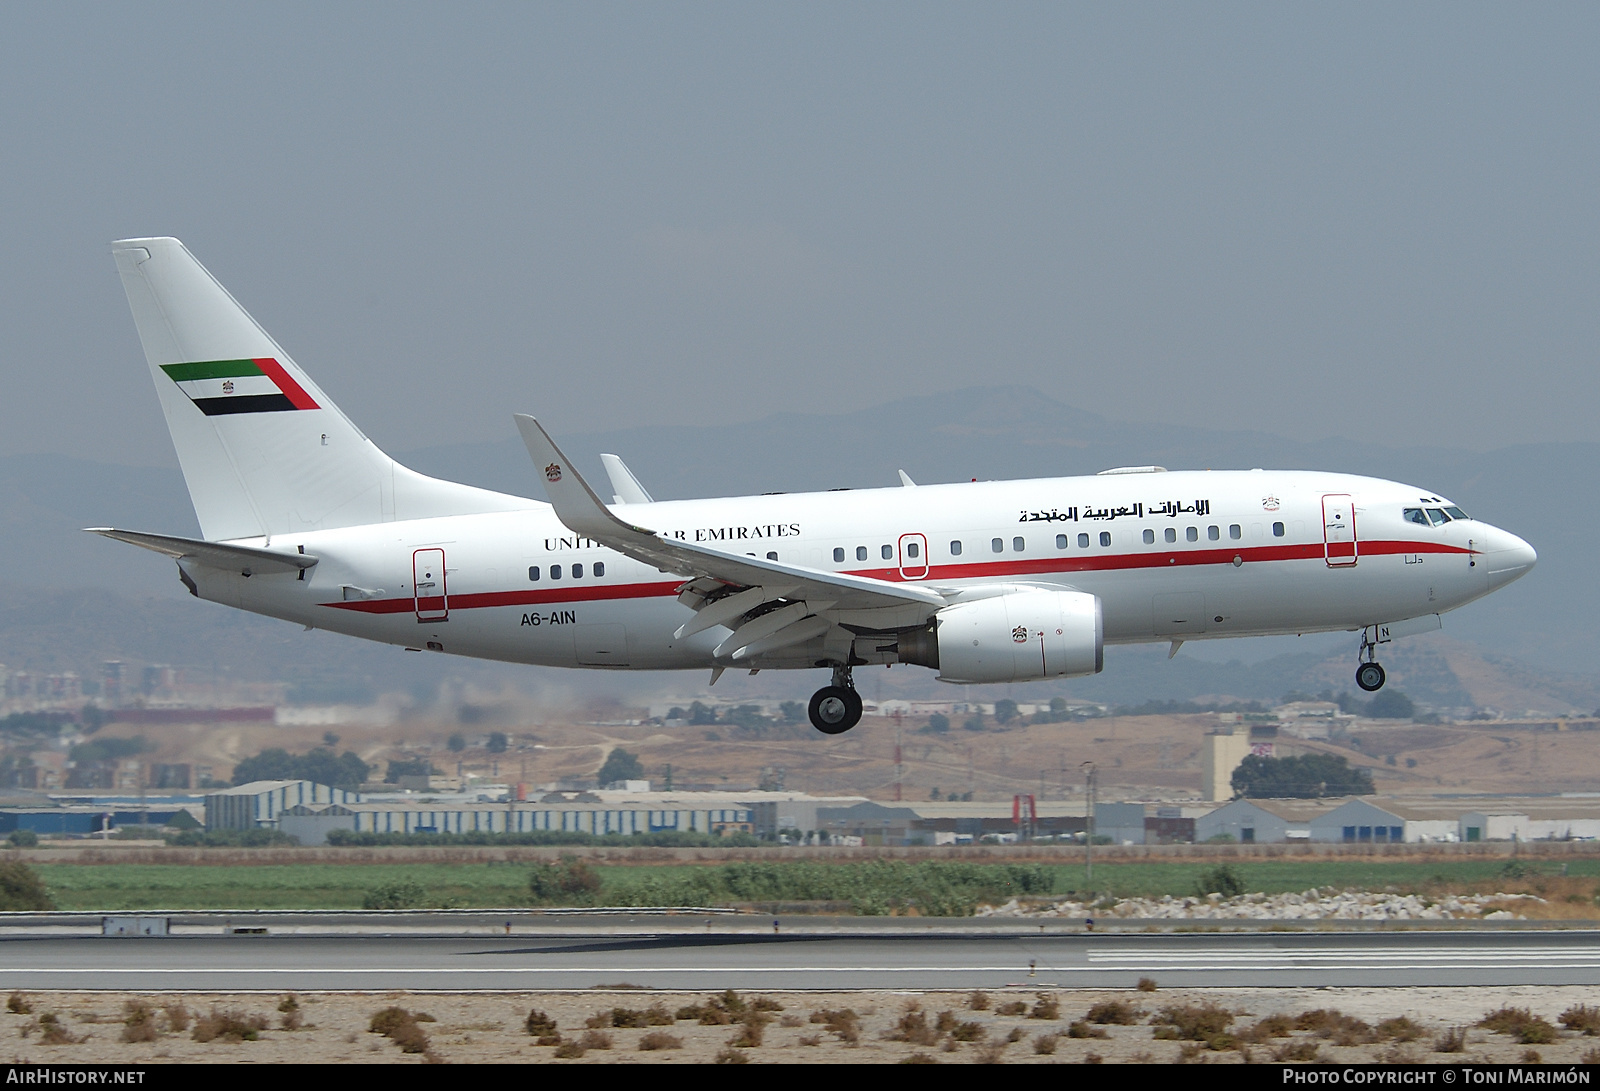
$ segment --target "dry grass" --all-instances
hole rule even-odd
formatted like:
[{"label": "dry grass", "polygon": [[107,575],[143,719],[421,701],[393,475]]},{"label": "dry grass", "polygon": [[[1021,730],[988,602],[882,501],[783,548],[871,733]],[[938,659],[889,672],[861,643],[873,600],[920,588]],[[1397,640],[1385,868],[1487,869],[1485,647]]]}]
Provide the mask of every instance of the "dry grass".
[{"label": "dry grass", "polygon": [[1115,999],[1096,1004],[1090,1007],[1084,1019],[1090,1023],[1116,1025],[1136,1025],[1144,1014],[1143,1010],[1124,1000]]},{"label": "dry grass", "polygon": [[1569,1030],[1580,1032],[1587,1036],[1600,1036],[1600,1008],[1595,1008],[1584,1005],[1575,1005],[1566,1009],[1559,1017],[1559,1022]]},{"label": "dry grass", "polygon": [[141,1000],[129,1000],[125,1006],[124,1028],[120,1037],[123,1042],[131,1043],[157,1041],[162,1035],[158,1024],[156,1010],[148,1003]]},{"label": "dry grass", "polygon": [[1211,1002],[1200,1004],[1180,1004],[1166,1006],[1151,1021],[1155,1026],[1154,1037],[1158,1039],[1172,1039],[1203,1042],[1212,1050],[1225,1050],[1234,1048],[1235,1040],[1227,1031],[1234,1019],[1233,1013]]},{"label": "dry grass", "polygon": [[258,1040],[261,1031],[268,1026],[267,1017],[257,1014],[247,1014],[237,1010],[220,1010],[213,1008],[208,1014],[195,1020],[191,1037],[198,1042],[209,1042],[218,1041],[232,1043]]},{"label": "dry grass", "polygon": [[1375,1040],[1375,1035],[1371,1026],[1361,1019],[1347,1015],[1335,1009],[1315,1009],[1301,1014],[1296,1021],[1296,1029],[1308,1031],[1339,1046],[1350,1046],[1366,1044]]},{"label": "dry grass", "polygon": [[1557,1041],[1558,1033],[1554,1025],[1525,1008],[1503,1007],[1485,1015],[1477,1025],[1497,1033],[1507,1034],[1520,1044],[1543,1044]]}]

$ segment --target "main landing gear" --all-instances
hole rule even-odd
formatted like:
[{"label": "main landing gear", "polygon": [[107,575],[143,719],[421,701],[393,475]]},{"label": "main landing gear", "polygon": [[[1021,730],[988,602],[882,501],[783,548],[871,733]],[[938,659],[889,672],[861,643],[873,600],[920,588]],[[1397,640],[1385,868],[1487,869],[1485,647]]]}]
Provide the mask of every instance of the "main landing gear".
[{"label": "main landing gear", "polygon": [[1377,643],[1368,638],[1372,627],[1363,630],[1360,652],[1360,659],[1356,673],[1356,685],[1365,692],[1375,692],[1384,686],[1386,679],[1386,673],[1383,667],[1376,661]]},{"label": "main landing gear", "polygon": [[833,683],[820,689],[811,698],[808,708],[808,715],[811,723],[817,730],[830,735],[840,734],[848,731],[858,723],[862,715],[862,700],[854,687],[849,666],[834,666],[833,671]]}]

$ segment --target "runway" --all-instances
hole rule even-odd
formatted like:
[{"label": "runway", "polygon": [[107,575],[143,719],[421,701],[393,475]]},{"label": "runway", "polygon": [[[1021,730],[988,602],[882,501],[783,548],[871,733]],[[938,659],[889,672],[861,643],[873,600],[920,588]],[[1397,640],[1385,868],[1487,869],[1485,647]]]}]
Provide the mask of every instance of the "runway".
[{"label": "runway", "polygon": [[167,990],[550,990],[627,984],[664,989],[970,989],[1021,985],[1064,988],[1125,988],[1148,976],[1165,986],[1222,987],[1600,985],[1600,933],[1588,931],[1313,934],[992,935],[923,929],[917,931],[813,934],[607,934],[547,936],[229,935],[155,937],[17,936],[0,937],[0,988]]}]

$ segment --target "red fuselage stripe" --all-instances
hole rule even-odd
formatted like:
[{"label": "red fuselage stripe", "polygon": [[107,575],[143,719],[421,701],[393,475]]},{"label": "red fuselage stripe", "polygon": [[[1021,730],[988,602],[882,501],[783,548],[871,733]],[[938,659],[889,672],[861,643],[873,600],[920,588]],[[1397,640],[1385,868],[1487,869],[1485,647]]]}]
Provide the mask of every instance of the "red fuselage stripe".
[{"label": "red fuselage stripe", "polygon": [[[932,566],[925,577],[907,581],[898,568],[855,570],[844,574],[890,582],[909,582],[1026,576],[1054,573],[1090,572],[1205,565],[1231,565],[1236,556],[1250,563],[1297,560],[1322,560],[1325,546],[1321,543],[1291,545],[1159,551],[1136,554],[1103,554],[964,563]],[[623,584],[586,583],[560,587],[449,595],[449,609],[466,609],[541,605],[566,602],[656,598],[676,595],[684,580]],[[1392,541],[1365,541],[1358,543],[1359,555],[1368,556],[1422,553],[1468,555],[1475,551],[1439,543]],[[321,605],[371,614],[411,613],[417,607],[414,598],[329,602]]]}]

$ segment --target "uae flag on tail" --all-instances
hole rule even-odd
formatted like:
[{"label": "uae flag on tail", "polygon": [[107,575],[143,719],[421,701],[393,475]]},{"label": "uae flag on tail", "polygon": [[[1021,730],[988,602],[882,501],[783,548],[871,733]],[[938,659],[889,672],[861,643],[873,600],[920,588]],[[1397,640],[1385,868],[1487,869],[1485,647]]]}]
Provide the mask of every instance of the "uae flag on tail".
[{"label": "uae flag on tail", "polygon": [[206,416],[318,409],[318,405],[274,358],[251,359],[167,364],[160,367]]}]

